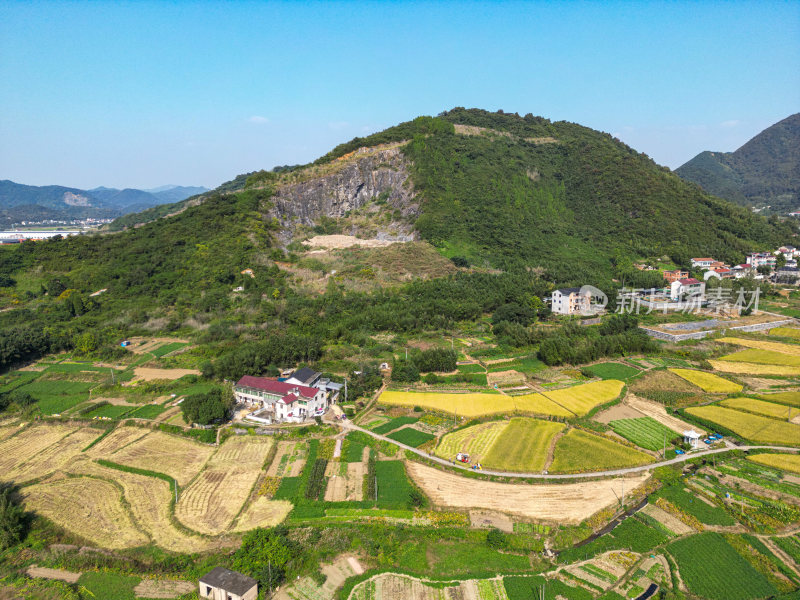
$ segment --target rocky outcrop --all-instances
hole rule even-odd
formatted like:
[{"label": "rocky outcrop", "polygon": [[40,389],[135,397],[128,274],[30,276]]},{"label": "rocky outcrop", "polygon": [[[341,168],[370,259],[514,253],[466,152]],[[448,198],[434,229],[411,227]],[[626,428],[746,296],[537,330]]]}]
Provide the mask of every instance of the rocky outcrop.
[{"label": "rocky outcrop", "polygon": [[[351,217],[356,213],[362,218],[348,220],[346,233],[357,236],[368,222],[369,235],[381,239],[394,239],[406,241],[415,238],[411,224],[418,213],[418,205],[414,199],[414,191],[409,175],[408,164],[398,145],[381,148],[363,148],[315,171],[313,167],[299,175],[305,179],[295,183],[289,181],[279,186],[271,200],[272,206],[268,215],[277,218],[283,228],[279,237],[284,244],[290,242],[298,225],[313,227],[324,217],[335,219]],[[371,214],[382,218],[370,219]]]}]

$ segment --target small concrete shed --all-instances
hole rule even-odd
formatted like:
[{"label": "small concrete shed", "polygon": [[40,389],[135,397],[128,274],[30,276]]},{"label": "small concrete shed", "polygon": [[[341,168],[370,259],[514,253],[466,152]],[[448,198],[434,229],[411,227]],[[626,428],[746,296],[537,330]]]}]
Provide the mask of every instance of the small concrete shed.
[{"label": "small concrete shed", "polygon": [[221,567],[217,567],[199,579],[199,594],[201,598],[207,598],[213,600],[256,600],[258,595],[257,581],[252,578],[231,570]]}]

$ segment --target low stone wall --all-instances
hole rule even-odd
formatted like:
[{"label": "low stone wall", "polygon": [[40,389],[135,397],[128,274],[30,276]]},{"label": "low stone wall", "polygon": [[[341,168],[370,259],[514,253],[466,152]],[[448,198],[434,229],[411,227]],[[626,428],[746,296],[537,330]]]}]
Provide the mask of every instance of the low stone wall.
[{"label": "low stone wall", "polygon": [[777,327],[791,324],[796,321],[791,318],[769,322],[722,328],[724,327],[680,334],[672,334],[646,327],[639,326],[648,335],[655,338],[671,342],[676,342],[694,339],[701,339],[713,334],[720,333],[727,331],[734,331],[751,332],[767,330]]}]

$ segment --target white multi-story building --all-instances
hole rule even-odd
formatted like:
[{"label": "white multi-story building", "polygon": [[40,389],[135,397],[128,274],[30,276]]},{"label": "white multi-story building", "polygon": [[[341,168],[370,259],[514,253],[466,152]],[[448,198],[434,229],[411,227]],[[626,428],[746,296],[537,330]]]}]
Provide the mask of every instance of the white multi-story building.
[{"label": "white multi-story building", "polygon": [[273,419],[278,422],[301,422],[309,418],[322,415],[327,408],[328,404],[326,391],[322,389],[260,377],[244,376],[234,385],[234,396],[238,402],[258,407],[259,417],[263,419]]},{"label": "white multi-story building", "polygon": [[758,268],[760,266],[767,266],[774,268],[776,264],[776,256],[768,252],[761,253],[753,253],[747,256],[747,264],[754,268]]},{"label": "white multi-story building", "polygon": [[685,297],[692,298],[702,298],[705,291],[705,283],[701,282],[694,278],[685,278],[671,283],[670,288],[670,298],[673,300],[678,300]]},{"label": "white multi-story building", "polygon": [[581,292],[581,288],[575,287],[573,288],[564,288],[555,290],[551,296],[551,311],[558,314],[572,315],[577,314],[588,314],[590,310],[591,294],[588,290]]}]

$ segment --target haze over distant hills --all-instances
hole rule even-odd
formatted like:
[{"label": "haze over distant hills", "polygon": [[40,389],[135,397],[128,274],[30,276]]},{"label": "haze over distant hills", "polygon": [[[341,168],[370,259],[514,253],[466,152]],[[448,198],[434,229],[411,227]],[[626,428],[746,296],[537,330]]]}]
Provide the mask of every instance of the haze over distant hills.
[{"label": "haze over distant hills", "polygon": [[759,208],[769,207],[768,213],[785,213],[800,210],[800,112],[773,125],[760,133],[734,152],[729,153],[704,151],[674,171],[684,179],[698,184],[708,192],[739,204]]},{"label": "haze over distant hills", "polygon": [[170,185],[149,190],[108,188],[102,187],[86,190],[55,185],[47,186],[32,186],[19,184],[9,180],[1,180],[0,185],[0,226],[6,227],[22,221],[59,220],[67,220],[83,218],[113,218],[167,203],[177,202],[197,194],[205,192],[207,188]]}]

